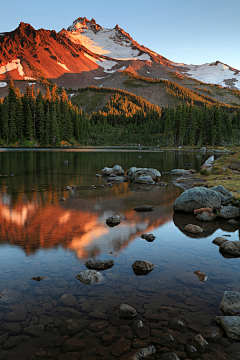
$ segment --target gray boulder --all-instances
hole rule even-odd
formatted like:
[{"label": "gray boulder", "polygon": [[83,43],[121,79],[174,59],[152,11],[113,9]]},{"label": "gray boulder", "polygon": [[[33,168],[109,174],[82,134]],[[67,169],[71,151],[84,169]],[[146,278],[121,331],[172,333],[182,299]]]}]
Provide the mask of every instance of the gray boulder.
[{"label": "gray boulder", "polygon": [[115,226],[121,223],[121,220],[119,215],[115,215],[108,217],[106,220],[107,225],[111,226]]},{"label": "gray boulder", "polygon": [[106,278],[99,272],[95,270],[82,270],[84,271],[80,271],[78,275],[76,277],[78,280],[85,284],[96,284],[96,285],[105,283],[106,282]]},{"label": "gray boulder", "polygon": [[104,176],[111,176],[109,175],[113,174],[113,168],[105,167],[101,170],[101,175]]},{"label": "gray boulder", "polygon": [[127,177],[132,181],[136,180],[138,177],[143,176],[149,176],[151,177],[153,181],[157,181],[160,179],[161,175],[161,174],[158,170],[151,168],[141,168],[131,167],[127,172]]},{"label": "gray boulder", "polygon": [[219,194],[217,192],[207,188],[203,187],[196,187],[185,191],[175,200],[174,205],[174,211],[180,211],[190,213],[194,212],[195,209],[203,208],[205,207],[209,207],[213,209],[219,209],[221,205],[221,198]]},{"label": "gray boulder", "polygon": [[203,229],[200,227],[196,225],[190,224],[189,224],[185,226],[183,230],[187,232],[189,232],[195,234],[199,234],[203,232]]},{"label": "gray boulder", "polygon": [[215,322],[219,324],[226,333],[229,338],[235,340],[240,340],[240,317],[238,316],[217,316],[213,318]]},{"label": "gray boulder", "polygon": [[239,217],[240,213],[239,212],[239,208],[238,208],[234,206],[227,206],[223,207],[220,211],[220,212],[218,216],[222,218],[229,219],[230,219],[234,218]]},{"label": "gray boulder", "polygon": [[114,265],[114,261],[112,260],[106,260],[104,261],[92,259],[90,260],[88,260],[85,264],[86,267],[90,269],[100,270],[104,270],[110,268]]},{"label": "gray boulder", "polygon": [[204,211],[202,212],[196,216],[197,219],[204,222],[214,221],[216,219],[217,215],[211,212],[212,213],[208,212],[204,212]]},{"label": "gray boulder", "polygon": [[215,244],[219,246],[225,242],[228,241],[226,238],[222,237],[218,237],[216,238],[211,242],[214,244]]},{"label": "gray boulder", "polygon": [[219,186],[212,187],[211,190],[217,191],[221,198],[221,204],[224,205],[225,205],[231,202],[233,197],[234,196],[221,185],[217,185]]},{"label": "gray boulder", "polygon": [[173,169],[170,174],[171,174],[172,177],[181,177],[190,176],[191,174],[191,172],[187,170],[183,169]]},{"label": "gray boulder", "polygon": [[122,305],[121,303],[117,309],[116,314],[119,318],[132,318],[136,316],[137,315],[137,311],[132,307],[128,305],[123,303]]},{"label": "gray boulder", "polygon": [[119,165],[115,165],[113,168],[113,174],[118,175],[125,175],[125,173],[121,166]]},{"label": "gray boulder", "polygon": [[226,241],[220,245],[220,252],[225,253],[232,256],[236,256],[236,257],[240,256],[240,241]]},{"label": "gray boulder", "polygon": [[225,315],[235,315],[240,314],[240,292],[234,291],[225,291],[223,294],[222,300],[219,306]]},{"label": "gray boulder", "polygon": [[151,176],[147,175],[141,175],[132,182],[134,184],[155,184],[155,183],[152,178]]}]

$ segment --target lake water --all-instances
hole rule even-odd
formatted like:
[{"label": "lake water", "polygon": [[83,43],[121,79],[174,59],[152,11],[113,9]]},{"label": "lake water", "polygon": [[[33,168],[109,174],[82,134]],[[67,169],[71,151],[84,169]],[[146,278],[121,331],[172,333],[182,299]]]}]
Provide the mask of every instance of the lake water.
[{"label": "lake water", "polygon": [[[160,359],[163,353],[174,350],[181,360],[196,355],[187,353],[186,344],[192,345],[192,338],[208,326],[215,326],[213,317],[221,314],[219,307],[224,290],[240,290],[240,259],[223,257],[212,241],[217,236],[228,235],[230,240],[239,240],[239,227],[233,227],[222,221],[204,225],[205,229],[202,237],[187,236],[182,230],[187,223],[197,223],[193,215],[173,214],[173,202],[184,191],[173,183],[169,174],[162,174],[161,181],[166,182],[167,186],[148,186],[144,188],[134,187],[128,183],[116,184],[110,188],[102,177],[94,177],[105,166],[121,165],[125,171],[132,166],[155,168],[165,173],[175,168],[187,168],[186,163],[192,163],[190,167],[198,170],[208,155],[196,159],[197,152],[163,152],[151,150],[126,151],[113,149],[101,150],[70,150],[59,151],[0,151],[0,293],[7,289],[9,296],[0,299],[0,359],[131,359],[138,350],[154,343],[158,353],[149,358]],[[87,259],[114,260],[114,267],[102,272],[107,281],[100,285],[85,285],[76,279],[77,274],[86,268],[85,263]],[[236,351],[227,356],[232,342],[223,336],[217,342],[211,343],[205,354],[197,354],[199,359],[235,359]],[[114,308],[121,303],[126,303],[136,309],[138,314],[134,320],[118,319]],[[137,260],[148,260],[157,266],[148,275],[136,276],[131,265]],[[183,334],[171,325],[171,319],[182,319],[188,327]],[[122,221],[117,227],[107,227],[106,218],[117,213]],[[134,212],[133,207],[147,203],[155,208],[152,212]],[[135,319],[142,320],[144,327],[140,334],[133,330]],[[200,282],[195,274],[196,269],[208,275],[208,281]],[[156,238],[152,243],[141,238],[142,233],[152,233]],[[76,189],[64,190],[69,185],[76,185]],[[64,165],[64,160],[68,160],[68,165]]]}]

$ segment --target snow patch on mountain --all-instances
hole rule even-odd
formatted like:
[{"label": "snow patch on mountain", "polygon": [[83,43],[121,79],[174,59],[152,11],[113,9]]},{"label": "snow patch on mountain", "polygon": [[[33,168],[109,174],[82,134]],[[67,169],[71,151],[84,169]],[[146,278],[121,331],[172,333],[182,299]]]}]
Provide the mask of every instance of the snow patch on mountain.
[{"label": "snow patch on mountain", "polygon": [[57,64],[63,68],[68,71],[70,71],[65,64],[61,63],[58,61]]},{"label": "snow patch on mountain", "polygon": [[234,86],[240,90],[240,72],[237,70],[231,68],[227,65],[220,62],[214,63],[208,63],[201,65],[180,65],[188,69],[186,73],[188,76],[201,81],[205,83],[217,84],[222,86],[227,87],[226,81],[232,81]]},{"label": "snow patch on mountain", "polygon": [[17,69],[19,73],[19,75],[24,76],[25,74],[23,70],[23,68],[21,64],[20,59],[15,59],[5,65],[1,66],[0,67],[0,73],[1,75],[6,73],[15,69]]},{"label": "snow patch on mountain", "polygon": [[0,82],[0,87],[6,87],[7,85],[7,83],[5,82]]}]

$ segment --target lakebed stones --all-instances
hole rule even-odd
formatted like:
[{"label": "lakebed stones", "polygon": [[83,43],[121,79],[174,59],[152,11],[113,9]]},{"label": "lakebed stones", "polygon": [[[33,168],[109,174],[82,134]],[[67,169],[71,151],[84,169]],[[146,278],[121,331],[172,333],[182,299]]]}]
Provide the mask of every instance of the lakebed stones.
[{"label": "lakebed stones", "polygon": [[205,281],[200,281],[198,277],[194,272],[187,272],[179,275],[175,275],[175,278],[179,281],[185,285],[190,286],[200,287],[201,286],[207,282]]},{"label": "lakebed stones", "polygon": [[142,238],[149,242],[153,242],[154,241],[156,237],[152,234],[142,234],[141,237]]},{"label": "lakebed stones", "polygon": [[86,267],[90,269],[100,270],[104,270],[110,268],[114,265],[114,261],[112,260],[104,260],[104,261],[92,259],[90,260],[88,260],[85,264]]},{"label": "lakebed stones", "polygon": [[240,292],[234,291],[225,291],[223,294],[222,300],[219,306],[225,315],[235,315],[240,314]]},{"label": "lakebed stones", "polygon": [[116,311],[116,315],[120,318],[133,318],[137,315],[137,311],[132,307],[124,303],[119,305]]},{"label": "lakebed stones", "polygon": [[204,338],[205,339],[210,342],[215,342],[219,340],[223,335],[223,331],[218,327],[214,326],[209,326],[205,328],[203,328],[200,332],[201,334]]},{"label": "lakebed stones", "polygon": [[205,207],[209,207],[213,209],[219,209],[221,205],[221,198],[219,194],[215,191],[204,187],[196,187],[185,191],[175,200],[174,205],[174,211],[180,211],[189,213],[193,213],[195,209],[203,208]]},{"label": "lakebed stones", "polygon": [[226,333],[229,338],[235,340],[240,340],[240,317],[238,316],[217,316],[213,318],[216,323],[219,324]]},{"label": "lakebed stones", "polygon": [[130,181],[134,181],[135,180],[141,176],[150,176],[152,180],[152,182],[160,180],[161,174],[158,170],[151,168],[141,168],[131,167],[127,172],[127,176]]},{"label": "lakebed stones", "polygon": [[22,298],[22,296],[21,292],[11,289],[6,289],[0,293],[0,304],[2,303],[9,304],[17,302]]},{"label": "lakebed stones", "polygon": [[136,206],[133,210],[137,211],[141,211],[145,212],[148,211],[152,211],[154,210],[153,206],[149,205],[138,205],[140,206]]},{"label": "lakebed stones", "polygon": [[235,257],[239,257],[240,255],[240,241],[224,241],[220,246],[219,251],[222,253],[230,255]]},{"label": "lakebed stones", "polygon": [[196,225],[190,224],[189,224],[184,227],[184,231],[189,232],[195,234],[201,234],[203,231],[204,230],[200,227]]},{"label": "lakebed stones", "polygon": [[82,270],[84,271],[80,271],[79,273],[76,277],[78,280],[85,284],[93,284],[98,285],[102,284],[106,282],[106,278],[99,272],[95,270]]},{"label": "lakebed stones", "polygon": [[152,355],[156,353],[156,348],[152,345],[146,348],[144,348],[140,350],[134,355],[133,360],[136,360],[141,359],[150,355]]},{"label": "lakebed stones", "polygon": [[119,215],[115,215],[108,217],[106,220],[107,225],[112,227],[116,226],[121,223],[121,219]]},{"label": "lakebed stones", "polygon": [[150,262],[148,261],[136,260],[132,266],[134,273],[139,276],[142,275],[146,275],[152,271],[156,266]]}]

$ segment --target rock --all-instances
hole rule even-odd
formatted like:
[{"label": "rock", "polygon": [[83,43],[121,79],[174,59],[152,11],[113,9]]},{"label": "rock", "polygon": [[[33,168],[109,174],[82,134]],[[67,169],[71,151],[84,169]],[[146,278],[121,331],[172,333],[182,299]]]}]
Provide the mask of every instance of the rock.
[{"label": "rock", "polygon": [[40,277],[33,277],[30,279],[37,281],[41,281],[46,277],[44,276]]},{"label": "rock", "polygon": [[119,165],[115,165],[113,168],[113,173],[116,175],[125,175],[125,173],[121,166]]},{"label": "rock", "polygon": [[103,176],[99,174],[95,174],[95,177],[101,177]]},{"label": "rock", "polygon": [[194,215],[196,215],[197,217],[197,215],[202,213],[203,212],[212,213],[212,208],[206,207],[208,208],[204,208],[196,209],[194,211]]},{"label": "rock", "polygon": [[80,332],[84,329],[89,325],[89,321],[84,319],[68,319],[63,322],[60,327],[60,333],[64,335],[74,335]]},{"label": "rock", "polygon": [[209,207],[213,209],[219,209],[221,205],[221,198],[219,194],[215,191],[208,189],[204,187],[196,187],[185,191],[175,200],[174,205],[174,211],[181,211],[185,212],[190,213],[194,212],[195,209],[197,209],[205,207]]},{"label": "rock", "polygon": [[59,201],[63,201],[67,200],[63,197],[59,199],[61,200]]},{"label": "rock", "polygon": [[237,257],[239,257],[240,255],[240,241],[226,241],[221,244],[219,249],[220,251],[220,252]]},{"label": "rock", "polygon": [[167,353],[161,356],[161,360],[180,360],[180,359],[175,352],[170,352],[168,353]]},{"label": "rock", "polygon": [[226,333],[229,338],[235,340],[239,341],[240,339],[240,317],[238,316],[217,316],[213,318],[215,322],[219,324],[223,329]]},{"label": "rock", "polygon": [[149,261],[145,261],[137,260],[137,262],[136,260],[132,266],[133,270],[136,275],[145,275],[152,271],[156,266],[150,262]]},{"label": "rock", "polygon": [[183,169],[173,169],[170,174],[171,174],[172,177],[181,177],[190,176],[191,174],[192,173],[187,170]]},{"label": "rock", "polygon": [[188,345],[185,345],[186,351],[188,355],[191,359],[195,359],[199,357],[199,354],[197,350],[194,346],[190,345],[186,344]]},{"label": "rock", "polygon": [[78,280],[85,284],[95,284],[97,285],[102,284],[106,282],[106,278],[99,272],[95,270],[82,270],[84,271],[80,271],[78,275],[76,277]]},{"label": "rock", "polygon": [[194,274],[196,274],[199,280],[199,281],[204,282],[208,279],[208,276],[199,270],[195,271],[194,270]]},{"label": "rock", "polygon": [[196,225],[190,224],[189,224],[184,227],[184,231],[189,232],[195,234],[199,234],[203,232],[203,229],[200,227]]},{"label": "rock", "polygon": [[147,175],[142,175],[140,176],[133,181],[133,184],[155,184],[155,183],[152,178],[151,176]]},{"label": "rock", "polygon": [[66,293],[62,295],[60,299],[60,304],[61,304],[68,307],[69,305],[69,307],[78,305],[79,303],[77,299],[74,295]]},{"label": "rock", "polygon": [[216,238],[211,242],[214,244],[215,244],[219,246],[225,242],[228,241],[226,238],[222,237],[218,237]]},{"label": "rock", "polygon": [[235,218],[240,216],[239,210],[240,209],[234,206],[224,206],[220,211],[219,215],[218,216],[222,218],[229,219]]},{"label": "rock", "polygon": [[18,322],[16,323],[13,322],[9,323],[5,323],[4,326],[3,325],[5,331],[11,334],[17,335],[15,334],[20,334],[22,330],[20,323]]},{"label": "rock", "polygon": [[126,353],[130,350],[131,346],[131,340],[123,338],[117,341],[117,342],[114,346],[112,350],[112,355],[118,357],[125,353]]},{"label": "rock", "polygon": [[32,325],[25,327],[23,333],[28,334],[26,335],[31,335],[35,337],[39,337],[39,336],[43,335],[44,331],[44,325]]},{"label": "rock", "polygon": [[127,172],[127,177],[132,181],[136,180],[138,177],[143,176],[149,176],[151,177],[153,181],[157,181],[160,179],[161,175],[159,171],[155,169],[151,168],[141,168],[131,167]]},{"label": "rock", "polygon": [[68,165],[68,160],[66,160],[62,163],[65,165]]},{"label": "rock", "polygon": [[149,242],[153,242],[154,241],[156,237],[152,234],[142,234],[141,237],[142,238]]},{"label": "rock", "polygon": [[97,319],[106,320],[108,319],[108,315],[100,311],[96,310],[91,312],[88,314],[89,319]]},{"label": "rock", "polygon": [[7,289],[0,293],[0,304],[3,303],[9,304],[12,303],[18,302],[22,297],[22,296],[21,292],[11,289]]},{"label": "rock", "polygon": [[105,261],[90,259],[92,260],[88,260],[85,264],[86,267],[90,269],[100,270],[104,270],[110,268],[114,265],[114,261],[112,260],[105,260]]},{"label": "rock", "polygon": [[204,222],[210,221],[214,221],[216,219],[217,215],[211,212],[212,213],[208,212],[202,212],[196,216],[197,219]]},{"label": "rock", "polygon": [[[201,146],[200,151],[205,152],[207,150],[206,147],[202,147]],[[199,157],[201,157],[200,155]]]},{"label": "rock", "polygon": [[224,205],[225,205],[231,202],[233,197],[234,196],[221,185],[217,185],[219,186],[212,187],[211,190],[213,190],[217,192],[220,195],[221,199],[221,204]]},{"label": "rock", "polygon": [[219,306],[225,315],[235,315],[240,314],[240,292],[234,291],[225,291],[223,294],[222,300]]},{"label": "rock", "polygon": [[67,191],[72,189],[72,187],[68,185],[68,186],[65,187],[65,191],[66,189]]},{"label": "rock", "polygon": [[169,321],[169,327],[170,329],[178,331],[182,333],[187,331],[187,325],[183,320],[174,318],[170,318]]},{"label": "rock", "polygon": [[154,210],[153,206],[147,205],[138,205],[140,206],[136,206],[133,210],[138,211],[152,211]]},{"label": "rock", "polygon": [[63,345],[63,351],[66,352],[77,351],[81,350],[85,348],[85,344],[83,339],[71,338],[68,339],[67,338]]},{"label": "rock", "polygon": [[217,341],[222,337],[223,333],[221,329],[217,327],[213,326],[208,326],[200,331],[201,335],[208,341],[212,342],[216,342]]},{"label": "rock", "polygon": [[11,336],[8,340],[7,339],[3,345],[3,349],[5,350],[15,347],[21,343],[22,341],[22,336]]},{"label": "rock", "polygon": [[205,285],[206,283],[207,282],[203,282],[199,281],[198,277],[192,272],[186,272],[188,273],[183,273],[179,275],[175,275],[175,278],[179,281],[183,283],[184,285],[189,286],[202,287],[204,283]]},{"label": "rock", "polygon": [[106,167],[101,170],[101,175],[104,176],[110,176],[113,172],[113,168],[110,168]]},{"label": "rock", "polygon": [[24,321],[26,319],[27,315],[27,310],[25,309],[15,309],[15,310],[8,313],[3,316],[2,318],[4,321],[13,322],[17,322]]},{"label": "rock", "polygon": [[205,340],[201,334],[198,334],[194,337],[193,342],[194,340],[194,344],[199,352],[202,353],[208,350],[209,346],[208,347],[208,342]]},{"label": "rock", "polygon": [[134,355],[133,360],[137,360],[148,356],[151,355],[155,354],[156,352],[156,348],[152,345],[146,348],[144,348],[140,350]]},{"label": "rock", "polygon": [[129,181],[123,176],[117,176],[113,174],[111,174],[109,178],[108,177],[107,182],[120,183]]},{"label": "rock", "polygon": [[132,318],[136,316],[137,315],[137,311],[132,307],[126,304],[120,304],[117,309],[116,314],[119,318]]},{"label": "rock", "polygon": [[106,222],[108,226],[115,226],[121,223],[121,220],[119,215],[115,215],[108,217],[106,220]]}]

